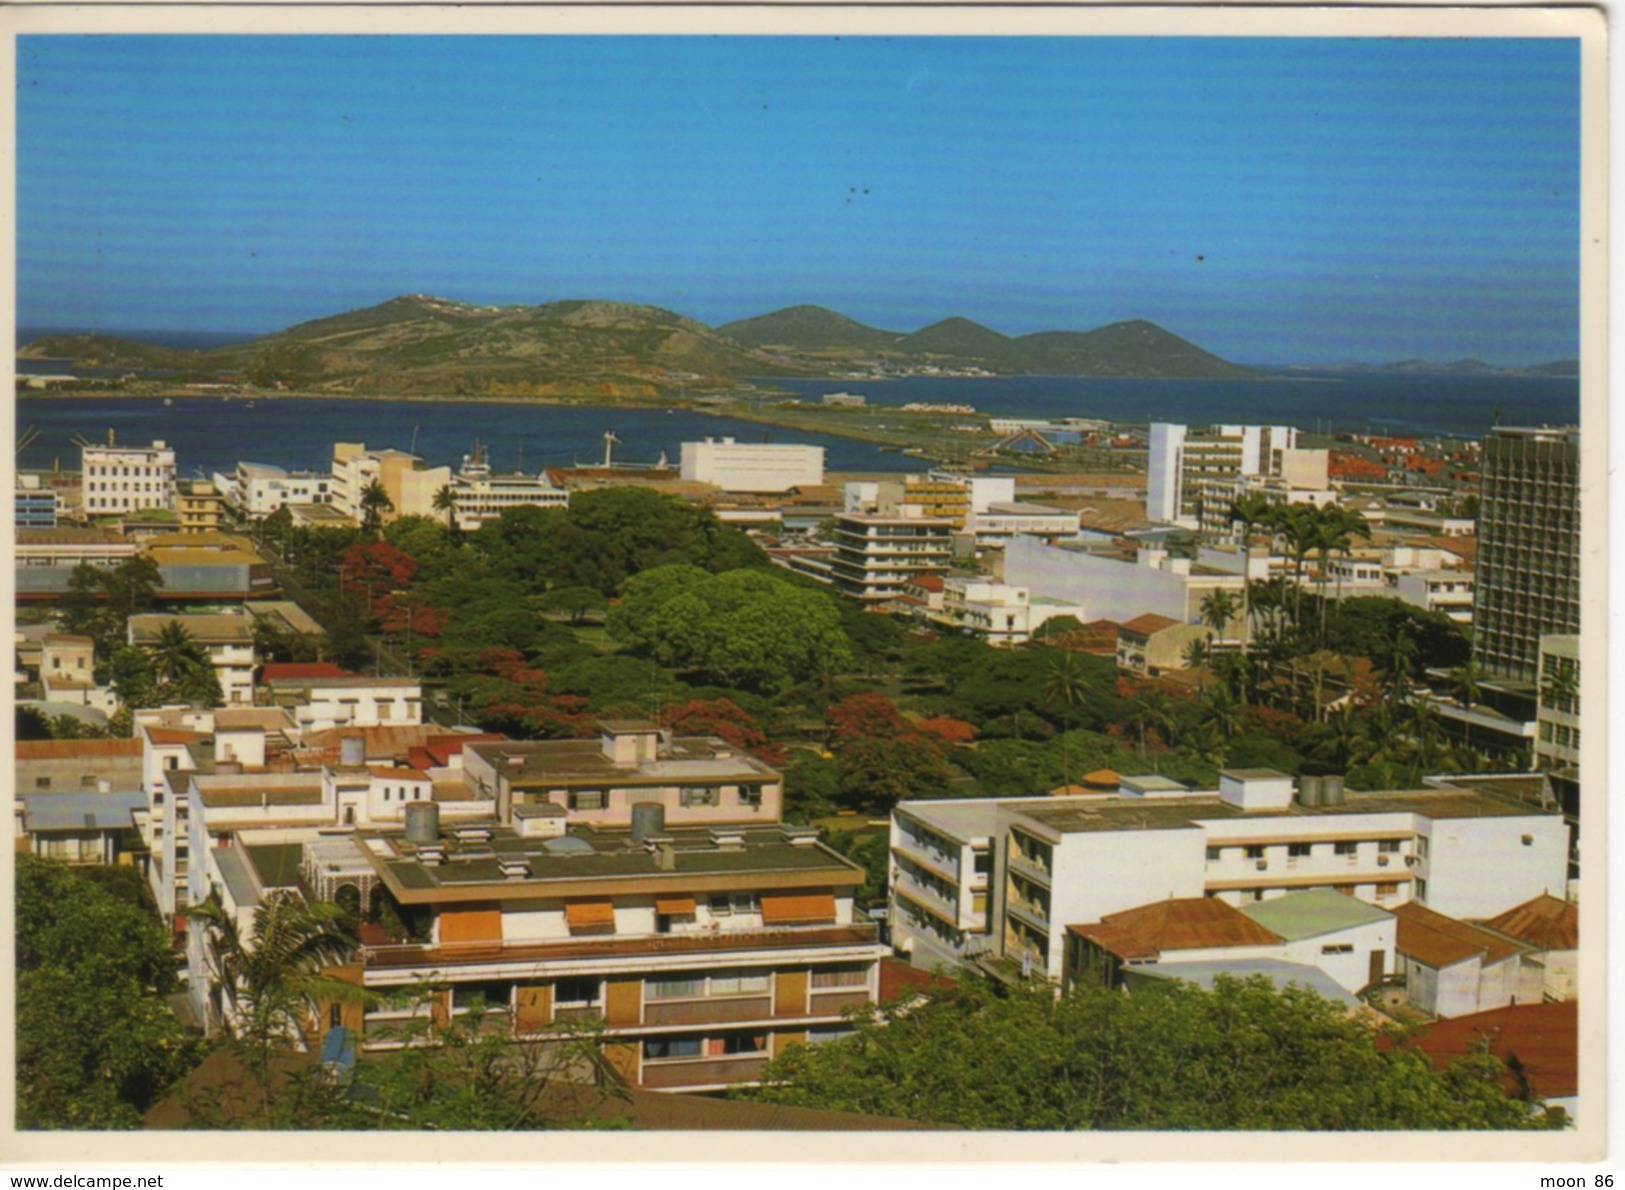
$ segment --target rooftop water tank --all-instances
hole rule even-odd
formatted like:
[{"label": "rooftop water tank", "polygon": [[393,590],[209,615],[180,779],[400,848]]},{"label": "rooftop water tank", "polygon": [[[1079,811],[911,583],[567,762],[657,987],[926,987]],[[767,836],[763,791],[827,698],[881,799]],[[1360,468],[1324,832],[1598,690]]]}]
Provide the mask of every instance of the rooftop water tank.
[{"label": "rooftop water tank", "polygon": [[437,843],[439,839],[439,811],[438,804],[431,801],[410,802],[404,807],[406,841],[419,847]]},{"label": "rooftop water tank", "polygon": [[642,844],[650,837],[665,834],[665,806],[659,802],[639,802],[631,805],[631,834],[633,843]]}]

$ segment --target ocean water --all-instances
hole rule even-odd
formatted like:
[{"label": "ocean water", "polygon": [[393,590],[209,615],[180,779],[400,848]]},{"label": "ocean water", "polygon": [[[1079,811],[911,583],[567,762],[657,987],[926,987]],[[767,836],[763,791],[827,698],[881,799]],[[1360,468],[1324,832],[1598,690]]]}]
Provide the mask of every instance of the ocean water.
[{"label": "ocean water", "polygon": [[[77,466],[77,437],[104,443],[111,428],[122,442],[143,443],[162,438],[175,448],[182,475],[230,470],[240,459],[308,470],[328,468],[335,440],[412,450],[432,465],[457,465],[479,438],[496,468],[529,470],[602,461],[605,431],[615,431],[617,462],[654,464],[663,452],[675,467],[682,442],[710,436],[823,445],[830,471],[918,471],[921,461],[870,444],[692,412],[582,406],[528,406],[511,403],[265,398],[177,398],[169,406],[154,398],[76,398],[27,397],[17,404],[17,433],[38,432],[17,463],[27,469]],[[886,381],[777,381],[807,398],[838,391],[862,392],[875,405],[894,406],[917,400],[969,404],[985,413],[1033,417],[1091,416],[1129,424],[1153,421],[1291,424],[1304,430],[1359,431],[1480,438],[1495,424],[1571,424],[1579,419],[1578,381],[1572,378],[1294,373],[1263,380],[1141,380],[1052,377],[905,379]]]},{"label": "ocean water", "polygon": [[1031,417],[1083,417],[1142,424],[1158,420],[1189,424],[1233,423],[1294,425],[1303,430],[1393,433],[1481,438],[1495,423],[1498,410],[1501,424],[1574,424],[1580,416],[1578,379],[1523,376],[1304,372],[1272,372],[1264,379],[1196,380],[1062,377],[1013,377],[989,379],[911,377],[884,381],[779,379],[774,382],[811,400],[833,392],[862,393],[873,404],[896,405],[917,401],[971,404],[982,413]]}]

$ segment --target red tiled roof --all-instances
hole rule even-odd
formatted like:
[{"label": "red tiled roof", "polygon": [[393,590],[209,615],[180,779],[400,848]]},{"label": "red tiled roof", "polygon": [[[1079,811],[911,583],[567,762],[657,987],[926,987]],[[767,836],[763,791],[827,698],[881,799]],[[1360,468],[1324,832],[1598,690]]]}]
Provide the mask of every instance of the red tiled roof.
[{"label": "red tiled roof", "polygon": [[[1578,1001],[1568,1001],[1507,1007],[1435,1022],[1410,1042],[1441,1070],[1451,1062],[1477,1051],[1487,1040],[1489,1053],[1520,1070],[1534,1093],[1546,1099],[1575,1096],[1578,1090]],[[1516,1090],[1516,1072],[1508,1072],[1508,1090]]]},{"label": "red tiled roof", "polygon": [[202,733],[190,730],[151,726],[146,729],[148,738],[154,745],[168,745],[194,743],[203,738]]},{"label": "red tiled roof", "polygon": [[880,1003],[888,1003],[907,991],[922,991],[932,987],[946,989],[954,986],[954,981],[914,967],[903,961],[892,957],[885,957],[880,960]]},{"label": "red tiled roof", "polygon": [[1458,964],[1477,956],[1486,964],[1494,963],[1518,954],[1520,949],[1516,944],[1478,927],[1440,914],[1413,901],[1398,907],[1393,911],[1397,920],[1396,951],[1437,970]]},{"label": "red tiled roof", "polygon": [[449,764],[452,757],[459,755],[469,743],[501,742],[507,738],[500,733],[479,733],[477,734],[451,734],[432,736],[424,741],[423,750],[436,766],[444,767]]},{"label": "red tiled roof", "polygon": [[85,739],[20,741],[15,744],[15,759],[20,762],[60,759],[81,759],[123,757],[139,758],[142,753],[142,743],[138,738],[124,739]]},{"label": "red tiled roof", "polygon": [[1092,942],[1126,960],[1157,958],[1163,951],[1267,945],[1280,943],[1280,937],[1216,897],[1175,898],[1105,916],[1100,922],[1068,926],[1069,932]]},{"label": "red tiled roof", "polygon": [[330,662],[314,662],[312,663],[266,663],[262,668],[262,681],[267,682],[282,680],[298,680],[314,678],[336,678],[358,676]]},{"label": "red tiled roof", "polygon": [[942,592],[944,588],[944,581],[941,576],[933,574],[918,574],[911,578],[907,584],[929,592]]},{"label": "red tiled roof", "polygon": [[1178,620],[1155,613],[1147,613],[1121,624],[1122,630],[1141,635],[1149,635],[1159,630],[1179,624]]},{"label": "red tiled roof", "polygon": [[1553,896],[1543,894],[1529,901],[1482,923],[1488,927],[1544,952],[1578,949],[1579,933],[1579,911],[1577,906]]}]

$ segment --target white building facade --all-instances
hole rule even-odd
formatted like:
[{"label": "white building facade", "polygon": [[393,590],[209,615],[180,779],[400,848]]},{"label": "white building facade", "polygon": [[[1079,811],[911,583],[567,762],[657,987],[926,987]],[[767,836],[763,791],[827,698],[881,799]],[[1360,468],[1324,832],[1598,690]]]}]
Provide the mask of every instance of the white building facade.
[{"label": "white building facade", "polygon": [[88,517],[124,515],[143,509],[173,510],[175,502],[176,456],[163,440],[156,440],[148,447],[115,446],[110,437],[109,446],[81,446],[81,475],[82,509]]},{"label": "white building facade", "polygon": [[794,488],[821,485],[824,481],[825,448],[818,446],[791,444],[741,443],[730,437],[715,439],[709,437],[700,442],[681,443],[680,475],[683,480],[711,484],[726,491],[752,493],[784,493]]}]

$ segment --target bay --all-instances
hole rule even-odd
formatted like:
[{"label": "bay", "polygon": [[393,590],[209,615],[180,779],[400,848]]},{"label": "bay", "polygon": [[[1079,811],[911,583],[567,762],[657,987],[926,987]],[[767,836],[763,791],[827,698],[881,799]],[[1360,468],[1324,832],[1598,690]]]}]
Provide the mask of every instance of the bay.
[{"label": "bay", "polygon": [[1293,425],[1304,431],[1379,433],[1482,438],[1495,423],[1498,410],[1502,425],[1576,424],[1579,417],[1579,380],[1571,377],[1426,373],[1292,371],[1271,372],[1261,379],[1151,379],[1033,376],[989,378],[908,377],[878,381],[775,379],[771,382],[811,400],[836,392],[862,393],[872,404],[894,406],[912,402],[968,404],[987,415],[1042,418],[1085,417],[1130,424],[1164,421],[1194,425],[1221,423]]},{"label": "bay", "polygon": [[207,397],[176,398],[169,404],[158,398],[72,398],[43,396],[19,399],[16,409],[17,434],[38,433],[16,459],[23,470],[78,469],[78,438],[104,444],[111,429],[120,444],[145,445],[160,439],[177,452],[177,471],[182,478],[231,471],[239,461],[266,463],[290,469],[329,470],[334,442],[363,442],[370,448],[392,447],[417,453],[429,466],[458,466],[478,438],[495,469],[535,472],[544,467],[602,464],[605,432],[614,430],[616,463],[655,464],[663,451],[672,467],[679,465],[681,442],[728,435],[742,442],[793,442],[826,447],[826,467],[832,471],[908,472],[921,470],[923,461],[882,451],[872,444],[694,412],[618,407],[525,405],[509,402],[306,399],[234,396],[228,401]]}]

